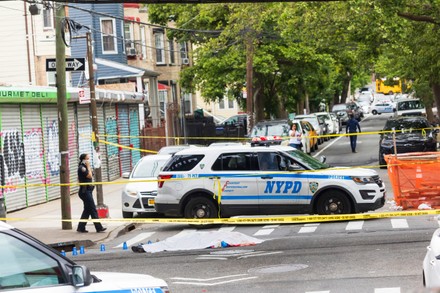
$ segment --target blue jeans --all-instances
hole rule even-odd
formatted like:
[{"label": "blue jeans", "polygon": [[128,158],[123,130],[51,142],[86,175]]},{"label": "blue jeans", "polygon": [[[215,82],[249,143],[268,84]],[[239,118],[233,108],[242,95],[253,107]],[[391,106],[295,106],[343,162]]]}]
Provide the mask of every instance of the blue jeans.
[{"label": "blue jeans", "polygon": [[350,143],[352,151],[353,153],[356,149],[357,137],[357,135],[351,135],[350,138]]},{"label": "blue jeans", "polygon": [[299,150],[301,149],[301,144],[290,143],[289,146],[290,146]]}]

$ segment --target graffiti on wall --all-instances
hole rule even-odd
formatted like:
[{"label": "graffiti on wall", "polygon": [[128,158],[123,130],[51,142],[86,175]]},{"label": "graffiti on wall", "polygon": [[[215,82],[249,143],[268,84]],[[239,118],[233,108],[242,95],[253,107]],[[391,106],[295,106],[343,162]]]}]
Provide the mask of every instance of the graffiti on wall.
[{"label": "graffiti on wall", "polygon": [[[7,130],[0,133],[3,141],[3,159],[4,163],[3,167],[4,175],[4,185],[14,185],[23,184],[26,172],[24,143],[23,144],[19,130],[11,129],[12,130]],[[15,192],[17,188],[6,188],[2,192],[7,193]]]},{"label": "graffiti on wall", "polygon": [[59,154],[59,146],[58,129],[58,125],[56,120],[49,121],[46,117],[47,145],[47,156],[46,160],[47,160],[48,173],[52,176],[59,175],[60,171],[59,160],[58,152]]},{"label": "graffiti on wall", "polygon": [[[117,122],[115,118],[113,117],[107,117],[106,120],[105,126],[106,130],[106,134],[111,135],[116,135],[117,133]],[[117,147],[113,145],[108,145],[107,148],[107,155],[108,157],[117,156],[118,154],[118,147]],[[108,138],[107,136],[107,141],[117,144],[117,138],[113,136],[109,136]]]},{"label": "graffiti on wall", "polygon": [[69,127],[68,140],[69,150],[69,154],[70,158],[73,158],[75,155],[75,150],[77,149],[76,138],[76,126],[75,122],[71,122]]},{"label": "graffiti on wall", "polygon": [[43,160],[42,132],[41,128],[36,128],[25,132],[23,137],[25,156],[26,175],[28,179],[35,178],[44,179]]},{"label": "graffiti on wall", "polygon": [[[80,127],[78,129],[78,135],[79,154],[81,154],[86,153],[91,155],[92,151],[92,142],[91,140],[92,130],[90,125],[86,125],[88,126]],[[93,156],[90,156],[92,160],[92,167],[93,165]]]}]

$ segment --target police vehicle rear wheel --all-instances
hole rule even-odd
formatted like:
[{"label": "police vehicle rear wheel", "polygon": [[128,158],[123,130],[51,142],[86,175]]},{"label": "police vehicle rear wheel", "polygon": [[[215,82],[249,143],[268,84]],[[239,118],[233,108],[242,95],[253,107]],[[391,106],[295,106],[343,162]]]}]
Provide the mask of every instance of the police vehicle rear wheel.
[{"label": "police vehicle rear wheel", "polygon": [[215,204],[210,200],[204,197],[196,197],[192,199],[186,204],[184,211],[184,214],[185,218],[216,218],[218,215],[218,210]]},{"label": "police vehicle rear wheel", "polygon": [[347,197],[344,193],[338,190],[330,190],[332,191],[327,191],[319,197],[317,204],[317,214],[347,214],[351,212],[351,206],[350,202]]}]

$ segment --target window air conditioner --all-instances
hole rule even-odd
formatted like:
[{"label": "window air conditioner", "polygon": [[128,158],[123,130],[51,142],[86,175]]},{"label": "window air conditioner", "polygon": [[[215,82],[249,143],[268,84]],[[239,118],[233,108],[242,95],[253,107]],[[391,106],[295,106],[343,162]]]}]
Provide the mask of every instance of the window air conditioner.
[{"label": "window air conditioner", "polygon": [[129,48],[128,51],[127,55],[130,56],[135,56],[136,54],[137,53],[135,48]]},{"label": "window air conditioner", "polygon": [[185,65],[189,65],[189,58],[182,58],[182,64]]}]

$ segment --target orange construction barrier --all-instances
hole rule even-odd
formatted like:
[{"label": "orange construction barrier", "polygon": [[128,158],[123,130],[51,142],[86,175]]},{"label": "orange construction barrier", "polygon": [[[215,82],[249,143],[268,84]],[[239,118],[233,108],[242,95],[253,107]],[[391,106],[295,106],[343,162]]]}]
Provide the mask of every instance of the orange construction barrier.
[{"label": "orange construction barrier", "polygon": [[385,155],[385,159],[388,165],[388,173],[392,186],[394,194],[394,198],[396,205],[401,206],[404,210],[409,209],[418,209],[421,204],[425,204],[433,208],[440,208],[440,152],[419,152],[417,153],[412,153]]}]

